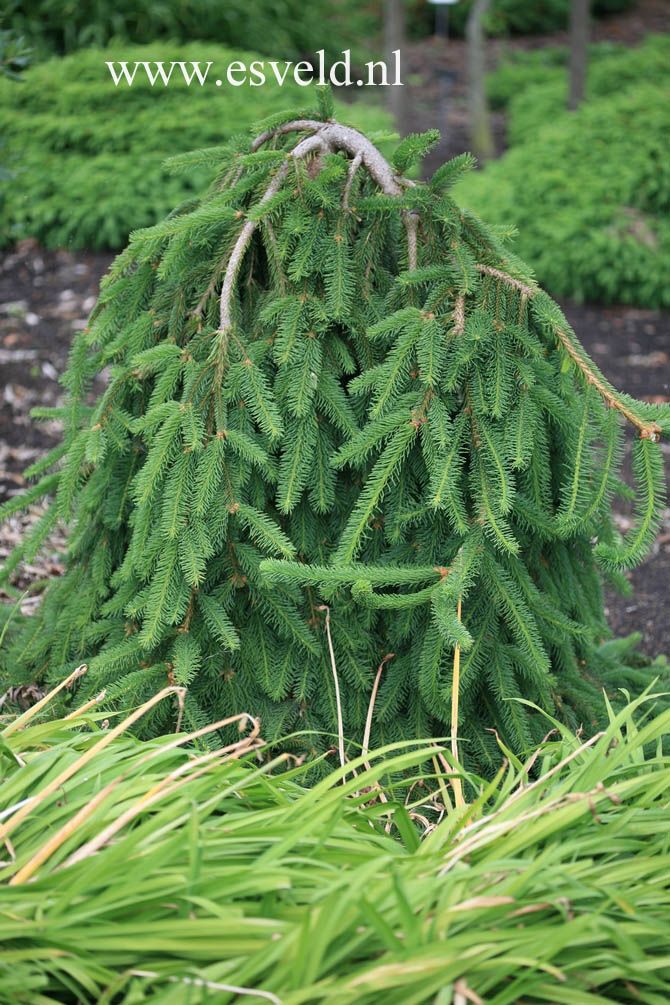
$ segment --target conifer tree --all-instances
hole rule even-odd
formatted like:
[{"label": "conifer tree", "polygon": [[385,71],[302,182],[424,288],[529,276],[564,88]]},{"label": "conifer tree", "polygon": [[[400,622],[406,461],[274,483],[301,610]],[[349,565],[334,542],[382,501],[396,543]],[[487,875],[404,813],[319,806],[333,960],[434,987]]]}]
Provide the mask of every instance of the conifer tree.
[{"label": "conifer tree", "polygon": [[[267,740],[313,729],[299,744],[307,751],[328,748],[338,732],[360,745],[371,713],[370,743],[449,733],[455,661],[460,667],[460,733],[465,760],[488,771],[498,757],[493,730],[512,750],[521,751],[546,731],[546,721],[517,699],[525,699],[570,722],[592,728],[601,705],[601,686],[641,688],[646,674],[626,665],[618,643],[607,643],[601,581],[639,562],[654,536],[664,492],[658,438],[670,423],[667,410],[618,394],[588,358],[560,311],[509,248],[504,235],[457,206],[447,190],[473,161],[465,154],[443,165],[425,186],[404,177],[437,138],[435,132],[404,139],[389,164],[366,137],[333,121],[329,93],[320,90],[318,111],[265,123],[258,137],[172,159],[175,170],[211,163],[214,180],[209,190],[154,227],[135,233],[107,276],[87,328],[75,338],[66,377],[66,407],[39,413],[64,420],[64,442],[27,472],[36,484],[4,507],[4,514],[47,496],[46,513],[5,566],[4,576],[35,553],[57,521],[70,528],[66,572],[49,585],[38,613],[22,622],[3,661],[13,680],[61,679],[81,662],[88,664],[81,697],[106,689],[109,702],[137,702],[169,681],[187,686],[184,718],[191,727],[244,710],[259,717]],[[633,425],[636,521],[622,540],[610,516],[611,497],[625,488],[619,478],[624,420]],[[98,401],[90,401],[91,380],[108,367],[108,386]],[[149,727],[156,732],[171,726],[161,705]]]}]

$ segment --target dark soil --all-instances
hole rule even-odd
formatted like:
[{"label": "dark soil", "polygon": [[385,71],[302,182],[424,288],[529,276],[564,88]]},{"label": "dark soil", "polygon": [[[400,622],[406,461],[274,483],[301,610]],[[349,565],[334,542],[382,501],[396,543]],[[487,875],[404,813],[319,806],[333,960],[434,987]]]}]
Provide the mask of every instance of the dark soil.
[{"label": "dark soil", "polygon": [[32,241],[21,242],[14,251],[0,256],[0,452],[0,498],[22,487],[21,470],[43,452],[59,443],[59,424],[51,421],[37,423],[28,417],[30,409],[37,406],[56,406],[64,392],[58,380],[65,367],[73,332],[85,326],[88,315],[97,298],[99,281],[111,261],[111,255],[80,255],[75,257],[64,251],[44,252]]},{"label": "dark soil", "polygon": [[[86,318],[96,299],[99,281],[113,256],[44,251],[32,242],[24,242],[11,253],[0,258],[0,501],[23,487],[22,470],[36,458],[59,442],[59,422],[38,423],[28,417],[30,409],[38,405],[55,406],[62,400],[63,390],[57,379],[64,372],[73,331],[85,326]],[[612,308],[564,303],[565,313],[591,355],[614,385],[640,398],[669,400],[670,396],[670,313],[629,308]],[[666,511],[664,524],[651,557],[629,576],[634,591],[631,598],[608,595],[609,622],[618,636],[638,630],[643,633],[642,649],[649,655],[670,654],[670,622],[667,618],[666,591],[670,576],[670,510]],[[0,561],[28,524],[16,521],[0,531]],[[43,574],[58,574],[59,566],[50,556],[22,575],[21,586]],[[630,512],[623,503],[617,505],[617,519],[622,530],[629,526]],[[661,444],[668,457],[670,445]]]}]

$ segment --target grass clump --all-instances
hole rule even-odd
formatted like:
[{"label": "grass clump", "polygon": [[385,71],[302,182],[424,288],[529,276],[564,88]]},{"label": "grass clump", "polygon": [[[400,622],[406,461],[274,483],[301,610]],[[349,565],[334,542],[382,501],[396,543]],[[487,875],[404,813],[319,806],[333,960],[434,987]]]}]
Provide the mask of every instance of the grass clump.
[{"label": "grass clump", "polygon": [[[0,131],[15,179],[6,185],[0,205],[0,245],[32,236],[48,247],[118,249],[124,246],[131,231],[156,223],[173,207],[198,192],[209,179],[209,172],[193,168],[188,174],[172,175],[163,166],[166,157],[198,147],[215,146],[248,129],[251,123],[310,99],[288,76],[283,87],[276,84],[270,70],[264,87],[232,87],[226,83],[225,68],[235,59],[248,65],[259,56],[207,43],[130,46],[118,42],[106,49],[90,49],[34,66],[20,88],[0,78]],[[132,70],[134,62],[177,61],[212,64],[205,86],[188,85],[176,71],[167,86],[153,85],[140,69],[131,88],[125,82],[115,87],[105,61],[126,61]],[[360,129],[388,128],[389,119],[379,107],[358,104],[337,108]],[[214,80],[223,78],[223,86],[217,87]]]},{"label": "grass clump", "polygon": [[590,74],[589,99],[575,112],[566,112],[567,70],[546,65],[538,85],[521,86],[536,74],[534,64],[505,69],[492,85],[499,104],[508,102],[511,148],[502,158],[460,184],[456,193],[462,202],[495,223],[515,224],[520,230],[516,250],[535,269],[538,279],[554,295],[608,303],[626,303],[655,308],[670,306],[670,292],[666,280],[670,258],[670,177],[665,150],[670,94],[669,39],[661,37],[630,53],[604,56],[595,60]]},{"label": "grass clump", "polygon": [[[670,726],[670,711],[655,715],[649,695],[613,716],[604,732],[585,743],[557,722],[545,743],[523,764],[512,756],[491,784],[461,771],[471,802],[456,811],[450,804],[447,775],[419,784],[430,754],[448,758],[435,744],[399,746],[349,764],[307,790],[299,766],[277,775],[266,751],[260,751],[256,724],[231,748],[202,754],[198,738],[181,735],[141,742],[127,735],[129,719],[105,730],[95,702],[62,720],[42,722],[30,712],[7,722],[1,736],[4,781],[0,798],[0,838],[4,843],[0,893],[0,1003],[47,1005],[66,1002],[187,1004],[242,1001],[347,1005],[473,1001],[574,1003],[629,1002],[662,1003],[670,980],[667,948],[670,761],[660,745]],[[179,697],[180,689],[168,688],[132,714],[137,719],[154,703]],[[379,789],[394,770],[413,771],[415,778]]]}]

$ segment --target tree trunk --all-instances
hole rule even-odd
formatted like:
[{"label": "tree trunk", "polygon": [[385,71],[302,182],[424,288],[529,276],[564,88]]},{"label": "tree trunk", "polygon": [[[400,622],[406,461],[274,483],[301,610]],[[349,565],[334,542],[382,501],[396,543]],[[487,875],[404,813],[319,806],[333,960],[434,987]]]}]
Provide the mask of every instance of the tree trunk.
[{"label": "tree trunk", "polygon": [[492,0],[475,0],[469,15],[466,28],[468,80],[468,104],[470,140],[473,152],[481,160],[487,160],[494,156],[495,150],[485,89],[485,40],[483,28],[483,20]]},{"label": "tree trunk", "polygon": [[[383,16],[383,42],[384,52],[383,57],[389,68],[389,82],[395,79],[394,65],[392,53],[396,50],[400,50],[401,79],[403,68],[403,53],[405,41],[405,17],[403,0],[385,0]],[[405,132],[406,122],[406,85],[403,81],[403,86],[389,86],[385,89],[388,110],[394,118],[398,129],[401,134]]]},{"label": "tree trunk", "polygon": [[571,110],[576,109],[584,97],[587,62],[587,52],[589,33],[589,0],[572,0],[571,7],[570,34],[570,84],[568,106]]}]

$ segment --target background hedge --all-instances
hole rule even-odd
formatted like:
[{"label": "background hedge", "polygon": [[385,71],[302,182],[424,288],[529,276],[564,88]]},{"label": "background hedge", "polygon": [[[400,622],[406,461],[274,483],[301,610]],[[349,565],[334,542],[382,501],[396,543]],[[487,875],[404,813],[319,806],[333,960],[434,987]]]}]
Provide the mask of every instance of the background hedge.
[{"label": "background hedge", "polygon": [[[225,80],[225,68],[234,58],[248,63],[259,56],[210,44],[172,45],[158,44],[140,47],[116,44],[108,48],[83,50],[65,58],[54,59],[31,68],[22,84],[0,80],[0,135],[4,136],[14,177],[3,189],[0,205],[0,246],[31,235],[46,246],[97,249],[123,247],[131,230],[151,225],[208,181],[206,173],[172,176],[161,166],[168,155],[222,143],[232,135],[249,130],[250,124],[287,108],[311,103],[310,89],[287,82],[281,87],[269,80],[264,87],[230,87]],[[125,83],[115,87],[104,61],[128,61],[213,61],[206,86],[189,86],[175,74],[168,87],[151,86],[145,74],[138,73],[131,88]],[[349,106],[338,103],[337,115],[366,131],[389,127],[390,119],[380,108],[359,103]],[[225,83],[219,88],[215,84],[218,75]]]}]

